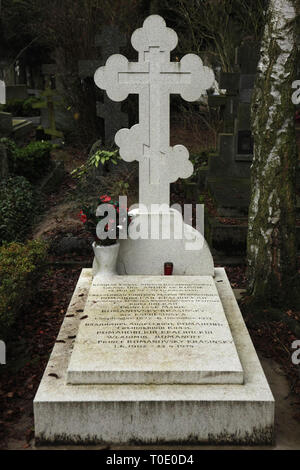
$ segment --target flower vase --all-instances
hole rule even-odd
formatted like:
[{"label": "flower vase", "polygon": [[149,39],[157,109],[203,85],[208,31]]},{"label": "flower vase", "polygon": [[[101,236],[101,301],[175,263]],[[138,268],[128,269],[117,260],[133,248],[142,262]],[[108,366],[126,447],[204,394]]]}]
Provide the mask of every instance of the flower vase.
[{"label": "flower vase", "polygon": [[94,242],[92,246],[95,255],[92,268],[93,272],[93,277],[98,276],[107,277],[112,276],[117,274],[117,263],[118,255],[120,247],[118,240],[115,244],[106,246],[102,246],[98,245]]}]

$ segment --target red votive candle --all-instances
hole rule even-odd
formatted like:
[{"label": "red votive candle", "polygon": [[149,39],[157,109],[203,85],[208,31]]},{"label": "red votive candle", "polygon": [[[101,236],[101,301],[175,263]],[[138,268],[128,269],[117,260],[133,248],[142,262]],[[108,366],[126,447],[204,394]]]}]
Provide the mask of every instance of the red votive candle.
[{"label": "red votive candle", "polygon": [[164,275],[172,275],[173,273],[173,263],[169,262],[165,262],[167,263],[164,263]]}]

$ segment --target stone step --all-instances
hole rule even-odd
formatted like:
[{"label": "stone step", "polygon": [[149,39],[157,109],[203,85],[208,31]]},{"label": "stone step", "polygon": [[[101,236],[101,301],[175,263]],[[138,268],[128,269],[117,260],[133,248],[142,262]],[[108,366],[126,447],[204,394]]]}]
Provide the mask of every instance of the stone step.
[{"label": "stone step", "polygon": [[13,138],[17,141],[22,141],[25,137],[31,133],[34,128],[34,127],[33,123],[24,119],[17,119],[13,118]]},{"label": "stone step", "polygon": [[15,117],[12,119],[16,120],[25,121],[23,120],[30,122],[36,127],[38,127],[41,123],[41,117],[39,116],[30,116],[25,118],[23,117]]}]

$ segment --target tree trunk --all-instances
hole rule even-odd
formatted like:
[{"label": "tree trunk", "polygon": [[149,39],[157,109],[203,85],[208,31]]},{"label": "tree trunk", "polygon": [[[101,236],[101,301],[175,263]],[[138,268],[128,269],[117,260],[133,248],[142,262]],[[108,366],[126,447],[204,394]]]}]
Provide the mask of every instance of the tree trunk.
[{"label": "tree trunk", "polygon": [[254,156],[252,168],[252,194],[249,213],[248,250],[248,268],[249,292],[253,302],[266,305],[287,303],[289,300],[297,302],[299,295],[297,272],[296,243],[296,227],[295,214],[297,149],[295,135],[294,106],[291,99],[292,93],[292,83],[296,77],[296,32],[295,23],[296,11],[292,0],[270,0],[267,14],[258,72],[252,104],[252,117],[254,141]]}]

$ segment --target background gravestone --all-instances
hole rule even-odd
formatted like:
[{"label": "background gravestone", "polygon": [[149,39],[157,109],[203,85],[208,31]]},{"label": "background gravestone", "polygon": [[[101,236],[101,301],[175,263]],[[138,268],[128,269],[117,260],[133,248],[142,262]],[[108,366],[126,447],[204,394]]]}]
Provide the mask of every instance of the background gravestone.
[{"label": "background gravestone", "polygon": [[[53,118],[54,120],[56,133],[57,129],[63,132],[74,130],[74,119],[71,112],[70,112],[64,107],[62,98],[63,92],[63,87],[57,69],[56,64],[42,64],[42,73],[44,77],[45,87],[44,92],[40,93],[40,97],[49,94],[49,88],[51,91],[54,110],[54,115],[52,119],[48,106],[41,107],[41,124],[44,129],[54,129],[53,124]],[[57,136],[54,130],[54,137]]]},{"label": "background gravestone", "polygon": [[17,100],[25,100],[28,98],[28,94],[27,87],[24,83],[19,85],[10,85],[6,86],[6,100],[7,102]]},{"label": "background gravestone", "polygon": [[236,72],[232,73],[221,72],[219,79],[220,89],[226,89],[226,95],[209,95],[209,105],[215,107],[221,107],[221,113],[224,123],[224,133],[219,134],[218,147],[218,154],[210,156],[206,185],[211,192],[217,204],[219,215],[224,216],[240,216],[247,215],[250,197],[250,168],[253,157],[253,140],[251,130],[251,99],[253,91],[259,55],[259,45],[251,41],[245,43],[236,49]]},{"label": "background gravestone", "polygon": [[6,102],[6,91],[5,82],[1,80],[0,81],[0,104],[5,104]]},{"label": "background gravestone", "polygon": [[[95,36],[95,46],[101,50],[101,58],[92,60],[81,60],[78,65],[79,69],[79,76],[84,80],[92,80],[96,69],[100,66],[105,64],[106,61],[111,55],[119,53],[121,48],[126,45],[126,36],[115,25],[107,25],[102,27],[102,33]],[[96,112],[98,117],[104,120],[104,134],[103,139],[106,146],[110,147],[114,145],[114,138],[117,131],[122,128],[128,126],[128,115],[122,111],[120,103],[111,101],[107,98],[106,94],[102,93],[97,90]]]}]

